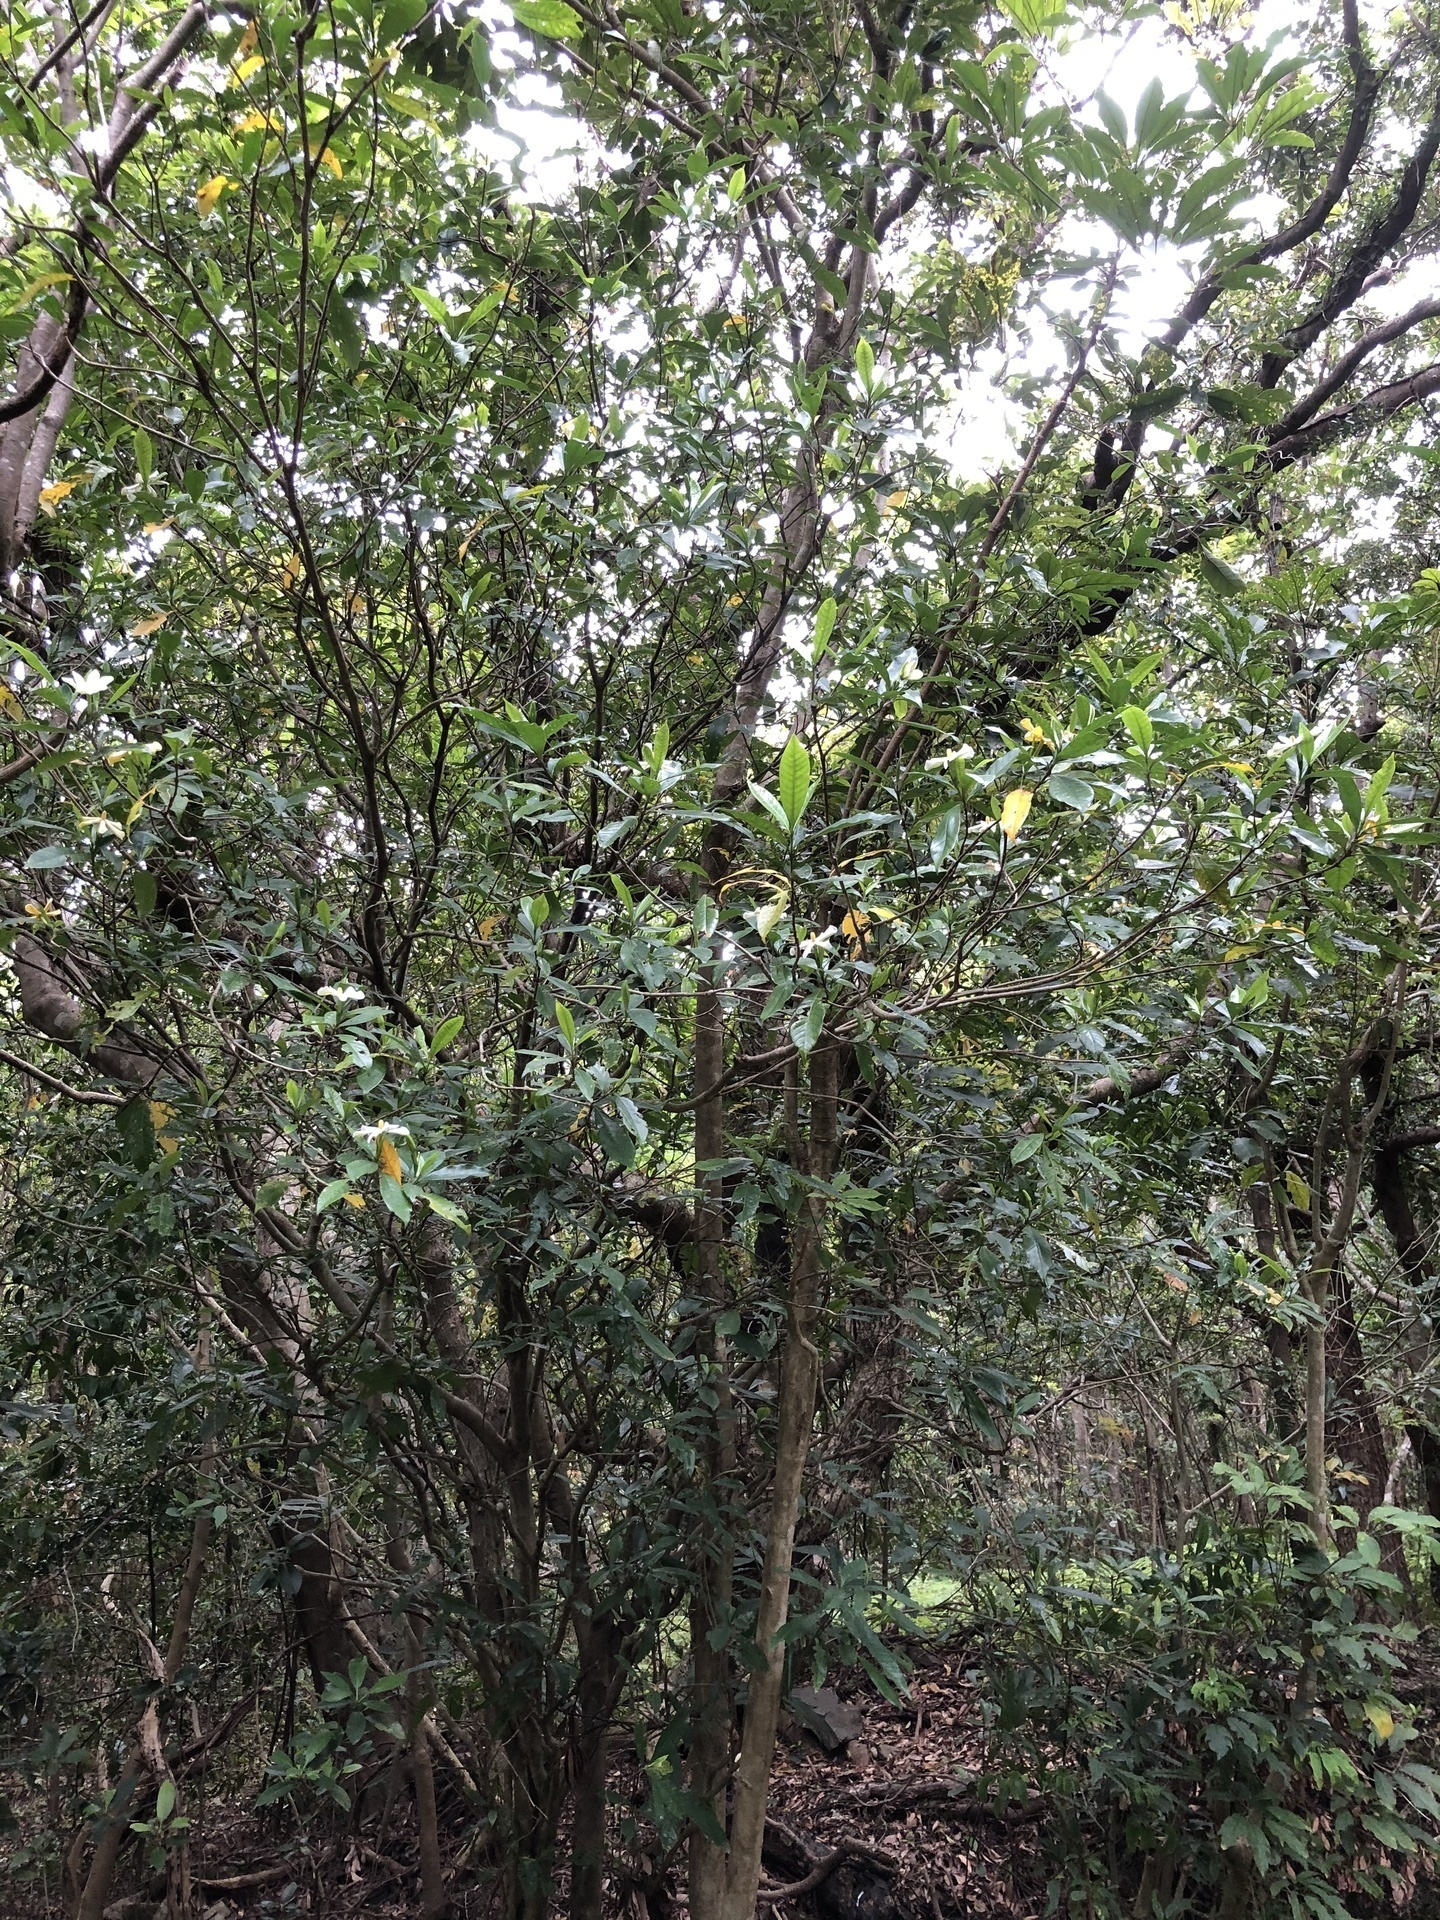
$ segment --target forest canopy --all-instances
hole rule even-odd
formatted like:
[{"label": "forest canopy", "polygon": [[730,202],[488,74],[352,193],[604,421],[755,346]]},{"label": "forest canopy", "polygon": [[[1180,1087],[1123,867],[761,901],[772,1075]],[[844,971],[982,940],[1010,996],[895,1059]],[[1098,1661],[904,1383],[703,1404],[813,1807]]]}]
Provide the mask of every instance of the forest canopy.
[{"label": "forest canopy", "polygon": [[1436,819],[1440,811],[1440,20],[1426,4],[957,0],[260,0],[8,0],[0,43],[0,1822],[13,1912],[85,1920],[307,1913],[720,1920],[969,1915],[1339,1920],[1435,1901],[1440,1505]]}]

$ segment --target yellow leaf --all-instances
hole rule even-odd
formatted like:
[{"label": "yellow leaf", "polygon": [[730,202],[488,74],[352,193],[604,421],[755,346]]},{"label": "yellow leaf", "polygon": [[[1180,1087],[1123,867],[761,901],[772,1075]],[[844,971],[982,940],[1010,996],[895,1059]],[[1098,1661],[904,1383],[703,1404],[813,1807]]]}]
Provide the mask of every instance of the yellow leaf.
[{"label": "yellow leaf", "polygon": [[363,1210],[366,1204],[364,1196],[358,1193],[351,1192],[342,1196],[344,1203],[357,1210]]},{"label": "yellow leaf", "polygon": [[157,1143],[165,1154],[177,1152],[178,1142],[173,1136],[166,1134],[157,1134]]},{"label": "yellow leaf", "polygon": [[57,505],[73,492],[78,482],[74,481],[62,481],[53,483],[42,488],[38,496],[38,504],[45,513],[53,517],[55,513]]},{"label": "yellow leaf", "polygon": [[173,517],[161,521],[145,523],[143,530],[147,535],[167,530],[173,525]]},{"label": "yellow leaf", "polygon": [[1311,1193],[1308,1183],[1295,1169],[1288,1169],[1284,1176],[1284,1183],[1292,1204],[1298,1208],[1309,1208],[1311,1201]]},{"label": "yellow leaf", "polygon": [[243,61],[252,53],[258,42],[258,20],[253,18],[247,24],[236,52],[237,63]]},{"label": "yellow leaf", "polygon": [[225,189],[232,184],[224,174],[217,174],[209,179],[197,190],[196,197],[197,208],[202,218],[209,218],[214,212]]},{"label": "yellow leaf", "polygon": [[0,686],[0,710],[15,718],[24,719],[24,708],[13,692],[9,688]]},{"label": "yellow leaf", "polygon": [[1380,1740],[1387,1740],[1392,1736],[1395,1726],[1393,1715],[1385,1705],[1377,1700],[1370,1700],[1366,1705],[1364,1710],[1366,1719],[1370,1722]]},{"label": "yellow leaf", "polygon": [[1000,817],[1000,828],[1007,841],[1013,844],[1018,838],[1030,811],[1033,797],[1032,791],[1024,788],[1015,788],[1006,795]]},{"label": "yellow leaf", "polygon": [[268,114],[257,109],[235,119],[233,131],[242,134],[258,130],[278,131],[276,124]]},{"label": "yellow leaf", "polygon": [[1163,1277],[1167,1285],[1181,1294],[1186,1294],[1189,1290],[1188,1282],[1181,1277],[1172,1273],[1166,1272]]},{"label": "yellow leaf", "polygon": [[70,283],[72,276],[59,271],[42,274],[27,284],[20,294],[16,303],[18,308],[26,307],[36,294],[53,287]]},{"label": "yellow leaf", "polygon": [[169,616],[167,611],[150,616],[134,625],[130,630],[132,637],[143,637],[154,633],[165,625]]},{"label": "yellow leaf", "polygon": [[905,488],[893,492],[886,497],[884,504],[884,512],[888,513],[902,508],[908,502],[909,492]]},{"label": "yellow leaf", "polygon": [[381,1172],[401,1184],[404,1177],[402,1165],[396,1148],[388,1137],[381,1135],[377,1144],[377,1155]]},{"label": "yellow leaf", "polygon": [[762,940],[767,939],[787,909],[789,902],[788,892],[780,891],[767,904],[756,911],[755,918],[755,927]]},{"label": "yellow leaf", "polygon": [[287,561],[282,571],[280,578],[282,587],[288,590],[296,586],[301,578],[302,568],[301,559],[299,553],[293,553]]},{"label": "yellow leaf", "polygon": [[317,153],[312,150],[311,157],[320,165],[327,167],[337,179],[343,178],[343,169],[340,162],[331,149],[327,146]]},{"label": "yellow leaf", "polygon": [[174,1109],[164,1101],[151,1100],[147,1104],[152,1125],[158,1135],[174,1115]]},{"label": "yellow leaf", "polygon": [[243,60],[233,69],[232,85],[241,85],[265,65],[265,56],[261,54],[252,54]]}]

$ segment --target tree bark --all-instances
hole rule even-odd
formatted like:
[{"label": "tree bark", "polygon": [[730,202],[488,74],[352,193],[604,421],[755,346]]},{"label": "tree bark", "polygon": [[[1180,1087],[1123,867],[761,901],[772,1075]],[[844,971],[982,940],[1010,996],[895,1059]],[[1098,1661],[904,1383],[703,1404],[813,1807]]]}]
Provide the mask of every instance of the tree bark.
[{"label": "tree bark", "polygon": [[[758,1660],[750,1675],[742,1743],[735,1777],[735,1800],[721,1920],[753,1920],[760,1877],[769,1782],[784,1676],[784,1648],[777,1638],[787,1619],[795,1538],[804,1473],[810,1446],[819,1376],[819,1356],[815,1343],[824,1266],[825,1200],[813,1185],[803,1201],[795,1235],[777,1413],[774,1478],[768,1517],[755,1637]],[[787,1092],[791,1164],[811,1182],[826,1182],[833,1173],[836,1155],[837,1063],[834,1041],[826,1034],[809,1058],[810,1106],[808,1140],[801,1139],[794,1074]]]}]

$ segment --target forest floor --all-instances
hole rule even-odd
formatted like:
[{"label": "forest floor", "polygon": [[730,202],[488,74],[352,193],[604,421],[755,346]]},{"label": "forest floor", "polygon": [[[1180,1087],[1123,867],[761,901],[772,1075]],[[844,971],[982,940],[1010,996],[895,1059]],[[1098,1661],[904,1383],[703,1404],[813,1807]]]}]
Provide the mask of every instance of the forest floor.
[{"label": "forest floor", "polygon": [[[838,1708],[847,1738],[833,1747],[786,1715],[773,1778],[761,1915],[792,1920],[1036,1920],[1050,1911],[1058,1837],[1046,1827],[1050,1804],[1021,1779],[1011,1781],[1008,1797],[985,1785],[988,1743],[973,1652],[956,1641],[913,1646],[909,1693],[899,1705],[883,1697],[860,1671],[831,1676],[830,1708]],[[308,1848],[296,1841],[283,1811],[250,1812],[253,1794],[190,1804],[195,1816],[193,1920],[413,1920],[419,1911],[418,1869],[409,1794],[381,1791],[389,1773],[381,1774],[353,1817],[313,1831]],[[612,1920],[687,1920],[682,1861],[661,1858],[658,1837],[642,1816],[649,1785],[631,1749],[613,1757],[615,1848],[607,1903]],[[495,1895],[484,1856],[465,1858],[465,1811],[458,1800],[441,1808],[454,1832],[451,1920],[490,1920]],[[168,1920],[163,1888],[133,1850],[117,1878],[105,1920]],[[54,1882],[16,1876],[0,1894],[3,1920],[63,1920],[75,1907]],[[22,1797],[11,1799],[20,1827],[0,1837],[0,1875],[43,1827],[43,1807]],[[1440,1694],[1440,1667],[1431,1648],[1407,1677],[1432,1727]],[[1404,1920],[1438,1920],[1440,1882],[1427,1874],[1416,1886]],[[804,1879],[820,1881],[798,1897],[777,1899],[780,1889]],[[566,1912],[563,1875],[553,1908],[557,1920]]]},{"label": "forest floor", "polygon": [[[846,1745],[827,1753],[815,1736],[789,1721],[776,1758],[766,1859],[769,1886],[792,1884],[843,1843],[854,1855],[809,1895],[761,1908],[783,1920],[930,1920],[960,1914],[1007,1920],[1040,1920],[1047,1892],[1038,1801],[978,1801],[972,1784],[983,1763],[983,1732],[974,1683],[966,1677],[963,1648],[922,1647],[904,1704],[891,1704],[857,1671],[830,1679],[859,1726]],[[285,1843],[275,1813],[255,1815],[217,1801],[197,1811],[192,1863],[195,1920],[359,1920],[407,1920],[418,1911],[418,1872],[407,1795],[400,1795],[384,1818],[378,1809],[345,1831],[314,1835],[309,1852]],[[658,1862],[654,1832],[642,1821],[628,1844],[619,1841],[610,1904],[616,1920],[684,1920],[683,1866]],[[147,1885],[143,1862],[133,1857],[118,1876],[106,1920],[164,1920],[168,1909],[157,1880]],[[58,1920],[73,1908],[53,1883],[14,1883],[0,1905],[9,1920]],[[483,1920],[492,1896],[479,1862],[455,1874],[453,1920]],[[631,1753],[616,1762],[617,1825],[634,1829],[647,1782]],[[25,1832],[40,1811],[17,1806]],[[6,1845],[20,1836],[0,1837],[0,1867]],[[555,1911],[565,1910],[560,1886]]]}]

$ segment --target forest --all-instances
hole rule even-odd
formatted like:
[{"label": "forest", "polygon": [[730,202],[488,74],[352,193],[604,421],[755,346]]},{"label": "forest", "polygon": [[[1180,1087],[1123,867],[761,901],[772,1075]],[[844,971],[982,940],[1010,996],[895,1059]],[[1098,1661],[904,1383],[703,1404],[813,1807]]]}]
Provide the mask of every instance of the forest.
[{"label": "forest", "polygon": [[0,40],[0,1910],[18,1920],[1360,1920],[1440,1914],[1440,23],[1433,0],[7,0]]}]

